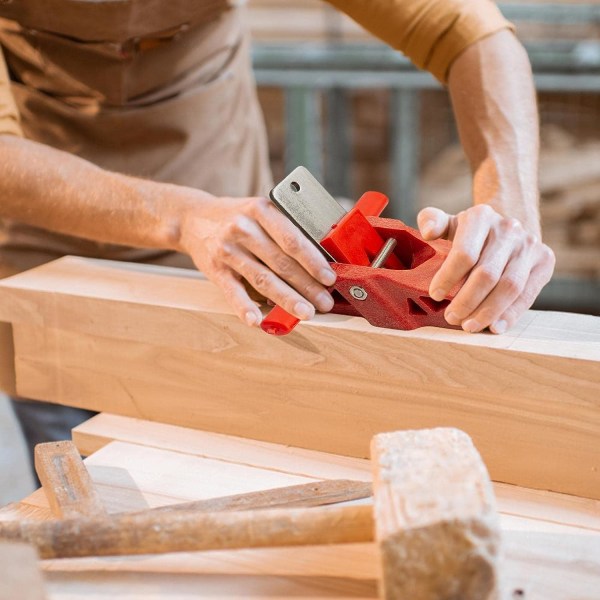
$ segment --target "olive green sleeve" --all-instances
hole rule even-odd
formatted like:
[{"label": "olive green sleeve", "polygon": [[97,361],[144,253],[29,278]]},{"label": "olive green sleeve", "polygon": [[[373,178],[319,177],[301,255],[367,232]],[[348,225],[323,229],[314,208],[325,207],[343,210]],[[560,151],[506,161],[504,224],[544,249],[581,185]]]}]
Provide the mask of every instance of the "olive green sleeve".
[{"label": "olive green sleeve", "polygon": [[418,67],[429,71],[441,82],[445,84],[452,61],[467,47],[481,39],[506,28],[514,30],[514,26],[503,17],[495,2],[488,0],[325,0],[347,14],[366,29],[396,49],[402,51]]}]

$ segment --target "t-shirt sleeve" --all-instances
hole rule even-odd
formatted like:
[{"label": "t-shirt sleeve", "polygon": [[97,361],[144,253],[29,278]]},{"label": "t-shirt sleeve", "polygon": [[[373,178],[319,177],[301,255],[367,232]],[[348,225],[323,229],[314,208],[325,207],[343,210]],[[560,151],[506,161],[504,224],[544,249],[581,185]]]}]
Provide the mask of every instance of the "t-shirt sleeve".
[{"label": "t-shirt sleeve", "polygon": [[514,30],[514,26],[503,17],[495,2],[491,0],[325,0],[347,14],[366,29],[396,49],[402,51],[418,67],[430,71],[442,84],[446,82],[451,64],[456,57],[470,45],[485,37],[504,29]]},{"label": "t-shirt sleeve", "polygon": [[10,81],[4,57],[0,48],[0,134],[10,134],[23,137],[23,133],[20,125],[18,112],[10,86]]}]

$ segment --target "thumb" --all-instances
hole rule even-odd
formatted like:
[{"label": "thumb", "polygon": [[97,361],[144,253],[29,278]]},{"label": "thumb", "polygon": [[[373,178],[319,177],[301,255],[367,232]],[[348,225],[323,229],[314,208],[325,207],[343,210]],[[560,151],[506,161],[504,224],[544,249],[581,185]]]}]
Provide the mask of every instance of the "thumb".
[{"label": "thumb", "polygon": [[447,236],[449,228],[451,216],[440,209],[433,207],[427,207],[420,211],[417,217],[418,228],[424,240],[432,240]]}]

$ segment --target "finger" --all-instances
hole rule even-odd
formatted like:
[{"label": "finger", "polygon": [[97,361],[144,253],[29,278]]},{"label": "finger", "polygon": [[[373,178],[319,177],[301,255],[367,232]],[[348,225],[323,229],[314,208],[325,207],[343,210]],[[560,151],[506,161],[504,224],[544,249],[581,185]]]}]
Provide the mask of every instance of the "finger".
[{"label": "finger", "polygon": [[211,277],[215,284],[223,291],[228,302],[241,320],[251,327],[258,327],[262,319],[262,314],[254,301],[250,297],[243,283],[233,272],[228,269],[224,269]]},{"label": "finger", "polygon": [[315,313],[315,307],[295,290],[284,282],[266,266],[260,262],[253,256],[237,248],[229,251],[226,258],[226,263],[237,273],[243,277],[260,293],[282,307],[289,313],[302,320],[311,319]]},{"label": "finger", "polygon": [[462,326],[465,331],[472,332],[482,331],[496,321],[517,299],[522,293],[528,283],[533,265],[529,250],[526,249],[511,258],[494,289],[475,311],[462,322]]},{"label": "finger", "polygon": [[262,227],[281,249],[283,253],[293,258],[315,279],[325,286],[330,286],[335,283],[336,275],[323,255],[300,231],[297,227],[290,222],[270,201],[266,203],[255,203],[254,208],[254,217]]},{"label": "finger", "polygon": [[439,209],[434,207],[428,207],[421,210],[417,217],[418,228],[424,240],[431,240],[441,238],[446,236],[448,231],[451,217],[452,216]]},{"label": "finger", "polygon": [[551,279],[555,261],[552,251],[547,246],[542,246],[538,253],[539,260],[532,269],[526,286],[520,296],[490,325],[490,330],[494,333],[501,334],[512,328],[525,311],[531,307],[542,289]]},{"label": "finger", "polygon": [[431,280],[429,292],[432,298],[437,301],[443,300],[451,289],[463,279],[479,260],[481,253],[490,231],[491,219],[481,219],[480,211],[470,210],[458,214],[458,223],[451,250],[441,267]]},{"label": "finger", "polygon": [[334,301],[330,293],[303,268],[294,258],[285,254],[281,249],[255,220],[248,218],[237,220],[236,227],[236,235],[238,242],[247,252],[238,252],[235,245],[225,244],[222,251],[225,262],[240,273],[240,265],[247,260],[248,253],[256,257],[266,265],[281,279],[289,284],[321,312],[329,312],[333,307]]},{"label": "finger", "polygon": [[514,239],[508,235],[500,235],[491,229],[478,262],[468,275],[465,282],[445,311],[445,318],[450,325],[459,325],[480,307],[500,282],[510,260],[522,260],[522,257],[514,256]]}]

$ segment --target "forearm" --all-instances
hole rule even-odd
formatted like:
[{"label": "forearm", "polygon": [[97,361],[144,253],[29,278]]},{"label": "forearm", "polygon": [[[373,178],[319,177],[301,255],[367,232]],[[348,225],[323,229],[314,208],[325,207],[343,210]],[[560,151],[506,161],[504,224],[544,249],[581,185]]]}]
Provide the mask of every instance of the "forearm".
[{"label": "forearm", "polygon": [[179,237],[180,217],[191,200],[179,192],[179,187],[161,184],[106,171],[80,158],[40,144],[10,135],[1,135],[0,140],[0,216],[57,232],[99,241],[138,247],[176,249]]},{"label": "forearm", "polygon": [[473,44],[456,59],[450,70],[448,83],[461,141],[473,172],[473,200],[475,204],[487,203],[502,215],[517,218],[529,233],[540,237],[538,198],[538,176],[539,128],[535,94],[529,61],[524,49],[511,32],[502,31]]},{"label": "forearm", "polygon": [[222,198],[188,187],[159,183],[105,171],[82,159],[39,144],[9,135],[0,135],[0,216],[58,232],[103,242],[140,247],[171,249],[189,254],[198,268],[222,289],[227,299],[241,319],[250,325],[259,325],[262,316],[255,302],[249,297],[241,279],[248,281],[257,291],[300,319],[312,318],[315,310],[329,311],[334,302],[324,286],[332,286],[336,277],[322,254],[265,198]]}]

